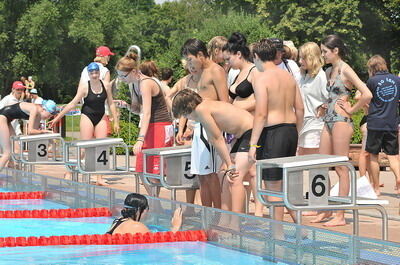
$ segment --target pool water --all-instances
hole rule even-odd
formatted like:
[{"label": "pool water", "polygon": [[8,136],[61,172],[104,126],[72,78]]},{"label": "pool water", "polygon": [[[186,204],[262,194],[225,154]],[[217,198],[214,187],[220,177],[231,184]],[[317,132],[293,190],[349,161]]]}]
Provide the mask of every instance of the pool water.
[{"label": "pool water", "polygon": [[190,264],[218,265],[223,264],[238,265],[275,264],[263,259],[262,257],[253,255],[216,246],[208,243],[200,242],[175,242],[173,243],[141,244],[133,245],[121,245],[117,246],[113,245],[85,246],[63,246],[41,247],[22,247],[6,248],[0,249],[0,256],[1,264],[11,264],[15,265],[22,264],[149,264],[179,264],[183,265]]}]

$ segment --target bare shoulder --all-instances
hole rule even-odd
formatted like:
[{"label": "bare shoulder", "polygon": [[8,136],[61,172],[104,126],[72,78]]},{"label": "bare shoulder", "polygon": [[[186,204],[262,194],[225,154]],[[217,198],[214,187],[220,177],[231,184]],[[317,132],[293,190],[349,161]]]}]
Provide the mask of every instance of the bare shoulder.
[{"label": "bare shoulder", "polygon": [[225,71],[223,67],[216,63],[214,63],[212,64],[210,69],[212,74],[221,74],[225,75]]}]

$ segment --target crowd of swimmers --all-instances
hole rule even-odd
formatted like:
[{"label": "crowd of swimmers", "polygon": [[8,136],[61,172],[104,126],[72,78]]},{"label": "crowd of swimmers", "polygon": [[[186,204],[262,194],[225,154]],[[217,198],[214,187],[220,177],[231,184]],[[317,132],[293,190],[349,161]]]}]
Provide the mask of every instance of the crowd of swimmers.
[{"label": "crowd of swimmers", "polygon": [[[360,173],[365,176],[367,171],[375,192],[379,194],[379,169],[378,156],[382,149],[386,154],[396,181],[397,192],[400,193],[399,152],[399,101],[400,77],[389,73],[384,57],[375,55],[369,59],[367,65],[369,79],[365,84],[346,61],[346,46],[338,35],[330,35],[321,40],[319,45],[314,42],[307,42],[298,49],[290,41],[286,42],[277,38],[268,38],[249,44],[243,34],[235,32],[228,39],[221,36],[213,37],[208,44],[196,38],[186,40],[181,49],[186,75],[169,87],[173,74],[170,69],[162,69],[161,75],[154,61],[141,62],[141,50],[137,45],[130,46],[125,55],[119,59],[115,67],[117,78],[110,82],[110,72],[106,65],[113,54],[107,46],[96,48],[96,58],[82,72],[77,92],[73,100],[58,113],[53,101],[45,100],[39,104],[29,103],[17,103],[0,110],[0,125],[8,126],[9,130],[1,133],[1,144],[3,155],[0,161],[0,168],[4,167],[9,158],[10,150],[9,136],[14,133],[10,123],[13,119],[29,119],[28,135],[48,131],[37,129],[38,121],[57,115],[49,122],[50,128],[83,99],[82,113],[80,121],[80,136],[81,140],[106,137],[112,120],[114,131],[119,132],[119,116],[115,105],[124,106],[140,116],[139,130],[133,149],[136,159],[136,172],[143,172],[143,149],[166,147],[176,144],[191,144],[191,173],[199,177],[201,203],[205,206],[220,208],[236,212],[243,212],[246,190],[243,182],[248,181],[255,194],[255,160],[311,154],[327,154],[348,156],[353,129],[352,115],[364,108],[363,129],[363,145],[360,157]],[[270,190],[281,190],[282,172],[277,169],[268,169],[261,172],[264,183]],[[344,211],[337,211],[334,218],[330,212],[315,213],[314,223],[327,220],[326,226],[345,225]],[[350,187],[349,174],[347,167],[337,166],[335,170],[339,178],[339,196],[348,196]],[[113,99],[112,88],[118,81],[128,84],[131,96],[131,103]],[[143,210],[132,209],[127,205],[122,219],[118,219],[113,230],[124,229],[121,224],[126,218],[127,213],[134,212],[133,222],[139,220]],[[146,161],[151,173],[159,173],[159,157],[151,157]],[[255,195],[255,216],[263,216],[263,207]],[[274,216],[279,220],[283,220],[284,211],[283,207],[276,207]],[[194,191],[187,191],[187,201],[194,203]],[[269,200],[281,200],[272,196]],[[353,91],[357,96],[352,100]],[[178,129],[175,133],[174,122]]]}]

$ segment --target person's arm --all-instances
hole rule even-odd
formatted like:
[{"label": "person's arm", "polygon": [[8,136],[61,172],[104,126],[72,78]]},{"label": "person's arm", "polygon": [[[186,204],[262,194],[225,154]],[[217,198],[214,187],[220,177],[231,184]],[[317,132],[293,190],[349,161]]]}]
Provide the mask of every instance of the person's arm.
[{"label": "person's arm", "polygon": [[171,231],[173,232],[177,232],[181,228],[182,222],[182,207],[181,209],[180,207],[175,210],[173,218],[171,220]]},{"label": "person's arm", "polygon": [[295,82],[296,90],[295,100],[294,105],[294,109],[296,117],[296,125],[299,133],[303,126],[304,116],[304,107],[303,100],[301,94],[300,89],[297,83],[298,82]]},{"label": "person's arm", "polygon": [[217,65],[214,70],[213,73],[213,81],[217,94],[219,102],[220,101],[230,102],[229,101],[228,90],[227,83],[226,74],[224,70],[221,66]]},{"label": "person's arm", "polygon": [[40,125],[40,114],[35,104],[25,103],[22,108],[24,110],[29,112],[29,116],[27,132],[28,135],[32,135],[45,133],[49,133],[51,131],[44,130],[40,130],[38,129]]},{"label": "person's arm", "polygon": [[104,82],[105,90],[106,88],[107,98],[107,102],[112,115],[113,121],[113,128],[115,133],[118,133],[120,128],[119,127],[119,115],[118,117],[116,106],[113,99],[111,87],[110,83]]},{"label": "person's arm", "polygon": [[340,99],[337,101],[338,105],[343,109],[350,115],[354,114],[356,112],[364,106],[369,103],[372,98],[372,94],[368,88],[363,81],[360,80],[360,79],[351,67],[347,67],[345,71],[343,73],[347,80],[349,80],[354,87],[355,87],[360,91],[361,95],[358,101],[352,106],[346,101],[344,101]]},{"label": "person's arm", "polygon": [[229,170],[233,164],[231,160],[230,155],[223,136],[222,132],[219,128],[211,114],[210,110],[204,105],[199,105],[195,111],[197,115],[199,121],[204,127],[207,133],[207,137],[209,142],[216,148],[217,152]]},{"label": "person's arm", "polygon": [[253,82],[254,94],[256,102],[254,119],[253,124],[253,128],[250,143],[250,147],[248,155],[249,161],[256,162],[256,150],[259,138],[264,127],[267,117],[267,108],[268,96],[265,78],[257,77],[257,75]]},{"label": "person's arm", "polygon": [[78,87],[78,89],[77,93],[70,103],[69,102],[55,118],[50,122],[49,123],[50,127],[51,127],[59,121],[62,117],[76,106],[81,100],[81,99],[85,97],[85,90],[87,91],[88,86],[83,84],[84,83],[80,83]]},{"label": "person's arm", "polygon": [[183,116],[179,118],[178,132],[176,138],[177,143],[180,145],[184,144],[184,142],[182,138],[184,133],[184,130],[188,120],[189,119],[185,118]]},{"label": "person's arm", "polygon": [[141,86],[140,89],[142,97],[142,114],[141,125],[138,137],[136,142],[133,148],[133,150],[136,156],[139,152],[141,152],[145,137],[147,133],[150,121],[151,115],[152,93],[153,83],[156,85],[155,83],[149,80],[149,79],[141,82]]},{"label": "person's arm", "polygon": [[234,105],[249,112],[251,112],[255,110],[255,106],[256,102],[255,99],[254,94],[253,94],[248,97],[249,98],[243,99],[236,99],[233,101],[233,105]]},{"label": "person's arm", "polygon": [[187,77],[184,77],[179,80],[178,81],[170,90],[168,90],[165,96],[166,103],[169,109],[172,111],[172,100],[175,95],[182,89],[182,84],[186,78]]}]

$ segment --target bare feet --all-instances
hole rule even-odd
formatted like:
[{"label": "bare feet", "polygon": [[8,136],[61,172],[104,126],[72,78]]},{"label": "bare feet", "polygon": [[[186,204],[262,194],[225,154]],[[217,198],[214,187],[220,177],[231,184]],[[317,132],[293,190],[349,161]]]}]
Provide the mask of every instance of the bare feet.
[{"label": "bare feet", "polygon": [[302,211],[302,216],[317,216],[318,214],[318,212],[316,211],[304,211],[303,213]]},{"label": "bare feet", "polygon": [[332,212],[328,211],[324,212],[322,212],[318,214],[316,218],[311,220],[310,222],[313,223],[319,223],[328,218],[332,216]]},{"label": "bare feet", "polygon": [[323,226],[327,227],[331,227],[342,226],[346,225],[346,222],[344,218],[340,217],[336,217],[338,216],[335,217],[331,220],[323,224]]}]

